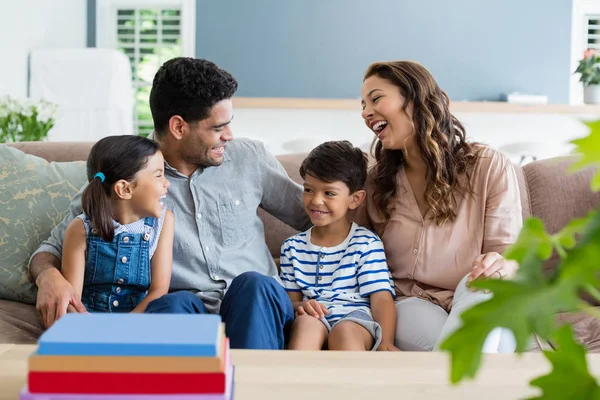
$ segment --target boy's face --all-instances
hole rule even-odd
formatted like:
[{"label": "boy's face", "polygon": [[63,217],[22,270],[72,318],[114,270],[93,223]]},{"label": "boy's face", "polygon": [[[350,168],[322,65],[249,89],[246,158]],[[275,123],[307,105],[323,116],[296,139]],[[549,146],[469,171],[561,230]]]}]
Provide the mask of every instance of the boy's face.
[{"label": "boy's face", "polygon": [[351,194],[348,187],[344,182],[338,181],[330,183],[324,182],[310,175],[306,175],[304,183],[303,205],[305,210],[314,226],[327,226],[339,221],[345,219],[348,209],[354,209],[359,206],[364,196],[364,191],[360,190]]}]

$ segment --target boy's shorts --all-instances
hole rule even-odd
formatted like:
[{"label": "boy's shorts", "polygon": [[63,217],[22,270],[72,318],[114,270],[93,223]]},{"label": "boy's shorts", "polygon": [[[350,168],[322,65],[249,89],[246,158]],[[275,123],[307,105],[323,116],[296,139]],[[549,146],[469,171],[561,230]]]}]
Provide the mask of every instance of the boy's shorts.
[{"label": "boy's shorts", "polygon": [[361,310],[357,310],[349,313],[337,320],[331,325],[324,317],[321,320],[329,332],[331,332],[332,328],[338,324],[343,321],[351,321],[356,323],[360,325],[366,329],[372,335],[374,342],[371,351],[376,351],[380,344],[382,339],[382,330],[379,324],[368,314]]}]

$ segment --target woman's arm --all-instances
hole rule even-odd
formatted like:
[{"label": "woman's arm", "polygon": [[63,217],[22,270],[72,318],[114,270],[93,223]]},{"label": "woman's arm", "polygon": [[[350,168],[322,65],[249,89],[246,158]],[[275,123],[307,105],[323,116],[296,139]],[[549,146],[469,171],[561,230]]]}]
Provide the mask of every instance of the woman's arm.
[{"label": "woman's arm", "polygon": [[162,228],[157,247],[151,261],[151,281],[147,296],[131,311],[142,313],[150,302],[168,293],[171,279],[173,256],[174,220],[173,214],[170,210],[166,210]]},{"label": "woman's arm", "polygon": [[[70,223],[66,229],[63,242],[62,257],[62,266],[61,270],[62,274],[72,287],[77,300],[81,299],[85,270],[86,233],[86,231],[82,220],[78,218],[74,218]],[[76,312],[75,308],[68,304],[64,304],[65,309],[71,312]],[[63,308],[63,305],[58,306]]]},{"label": "woman's arm", "polygon": [[373,315],[373,319],[381,326],[382,332],[382,340],[378,350],[387,351],[398,351],[394,344],[396,325],[396,310],[392,295],[388,290],[382,290],[370,295],[371,308]]},{"label": "woman's arm", "polygon": [[496,151],[491,155],[489,171],[486,184],[487,192],[484,199],[485,203],[484,234],[482,245],[482,254],[474,260],[472,272],[470,278],[474,279],[478,277],[490,277],[495,274],[499,277],[511,277],[515,274],[518,267],[515,262],[508,262],[502,255],[507,248],[516,242],[523,224],[522,215],[522,209],[518,181],[515,169],[509,158],[501,152]]}]

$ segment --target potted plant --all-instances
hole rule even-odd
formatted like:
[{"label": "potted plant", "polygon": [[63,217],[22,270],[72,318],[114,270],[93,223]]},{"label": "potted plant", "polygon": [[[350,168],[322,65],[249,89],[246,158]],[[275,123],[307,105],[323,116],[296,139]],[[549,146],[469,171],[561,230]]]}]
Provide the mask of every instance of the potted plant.
[{"label": "potted plant", "polygon": [[[483,344],[489,332],[499,326],[510,329],[514,333],[517,345],[517,353],[524,352],[532,335],[536,335],[552,345],[554,351],[543,351],[552,368],[550,372],[533,380],[530,384],[541,389],[541,395],[535,399],[559,399],[563,400],[600,399],[600,384],[596,376],[589,371],[586,359],[586,349],[575,340],[570,324],[557,326],[555,317],[558,312],[580,310],[600,318],[599,312],[581,299],[581,293],[585,292],[600,302],[600,209],[595,209],[583,218],[574,219],[559,232],[552,235],[547,232],[542,221],[534,216],[526,220],[516,243],[505,252],[504,257],[518,261],[520,265],[516,278],[509,280],[486,279],[473,281],[470,285],[474,288],[494,292],[492,298],[473,307],[461,315],[463,325],[442,343],[441,349],[451,352],[451,382],[456,383],[465,378],[474,377],[480,365]],[[587,166],[597,166],[590,186],[593,191],[600,191],[600,121],[584,123],[590,128],[589,136],[572,141],[580,158],[570,167],[571,171]],[[554,274],[542,274],[542,263],[549,258],[554,250],[561,258]]]},{"label": "potted plant", "polygon": [[57,108],[55,104],[43,100],[35,101],[29,99],[23,100],[17,100],[7,96],[0,99],[0,143],[26,141],[41,141],[46,139],[49,131],[54,125],[54,116]]},{"label": "potted plant", "polygon": [[584,86],[584,103],[589,104],[600,104],[600,57],[595,49],[589,49],[584,52],[584,56],[582,60],[581,59],[575,72],[580,74],[580,82],[582,82]]}]

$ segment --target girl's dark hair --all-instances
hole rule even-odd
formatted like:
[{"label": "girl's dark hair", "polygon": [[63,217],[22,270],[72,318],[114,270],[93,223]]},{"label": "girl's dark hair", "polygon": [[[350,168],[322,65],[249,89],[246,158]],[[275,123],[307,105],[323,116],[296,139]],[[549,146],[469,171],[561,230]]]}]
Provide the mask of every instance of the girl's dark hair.
[{"label": "girl's dark hair", "polygon": [[[478,145],[467,141],[464,127],[449,110],[449,99],[426,68],[414,61],[375,62],[367,70],[364,79],[374,76],[387,80],[399,88],[400,94],[406,99],[403,109],[397,111],[406,114],[406,110],[411,103],[413,107],[412,121],[415,130],[418,149],[427,166],[424,199],[434,215],[438,226],[456,218],[456,207],[454,194],[472,193],[469,176],[479,155]],[[384,150],[381,143],[375,138],[372,149],[377,162],[370,172],[373,179],[375,188],[372,196],[376,209],[387,221],[390,217],[390,207],[396,194],[396,177],[399,170],[407,163],[402,150]],[[468,178],[465,185],[461,186],[461,174]]]},{"label": "girl's dark hair", "polygon": [[348,141],[329,141],[321,144],[313,149],[303,161],[299,170],[301,176],[304,180],[306,175],[310,175],[321,181],[329,183],[340,181],[344,183],[348,187],[351,194],[359,190],[363,189],[367,174],[368,157],[360,148],[356,148]]},{"label": "girl's dark hair", "polygon": [[[87,162],[87,176],[89,183],[82,195],[82,204],[83,210],[92,223],[97,233],[103,240],[110,242],[114,239],[114,227],[113,223],[114,217],[111,201],[112,190],[114,183],[120,180],[132,181],[140,170],[144,168],[149,158],[159,150],[158,143],[138,135],[123,135],[121,136],[109,136],[98,141],[91,149]],[[98,177],[95,177],[97,173],[103,173],[104,181]]]}]

